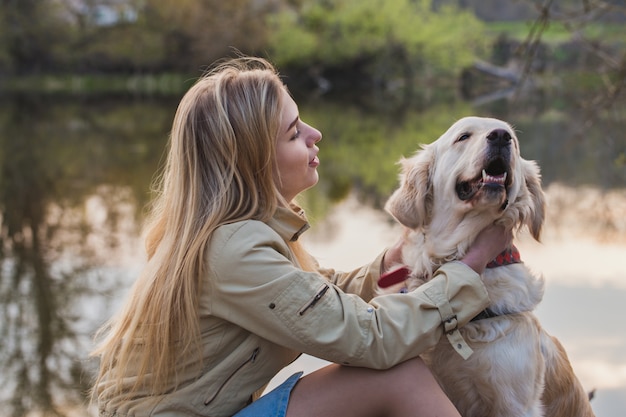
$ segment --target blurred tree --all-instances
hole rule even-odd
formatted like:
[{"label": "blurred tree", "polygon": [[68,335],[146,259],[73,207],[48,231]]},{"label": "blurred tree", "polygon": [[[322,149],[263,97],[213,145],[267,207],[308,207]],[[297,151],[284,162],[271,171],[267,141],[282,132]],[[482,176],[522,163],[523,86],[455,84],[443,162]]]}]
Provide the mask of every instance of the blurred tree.
[{"label": "blurred tree", "polygon": [[[545,1],[525,0],[536,7],[538,16],[531,26],[527,37],[519,52],[524,58],[525,65],[524,70],[526,77],[532,74],[533,62],[541,45],[543,34],[550,25],[561,24],[571,33],[572,42],[576,45],[577,55],[585,56],[590,65],[583,63],[577,63],[576,68],[599,75],[602,81],[596,88],[602,91],[590,105],[590,109],[610,105],[620,97],[624,97],[624,88],[626,84],[626,52],[624,44],[623,22],[626,22],[626,2],[622,0],[607,1],[577,0],[549,0]],[[613,36],[600,39],[590,29],[593,24],[601,24],[605,22],[620,22],[617,27],[621,29]]]},{"label": "blurred tree", "polygon": [[[266,16],[276,9],[278,1],[232,0],[225,2],[218,0],[211,0],[213,7],[203,16],[196,16],[195,27],[191,28],[194,34],[194,45],[192,52],[199,60],[198,64],[206,64],[215,58],[226,55],[229,48],[235,48],[246,54],[261,54],[267,43],[267,35]],[[202,30],[203,26],[212,30]]]},{"label": "blurred tree", "polygon": [[280,0],[230,0],[226,2],[217,0],[0,0],[0,71],[19,75],[60,70],[75,72],[129,72],[194,71],[229,53],[232,48],[250,54],[260,53],[264,49],[267,37],[265,16],[275,10]]},{"label": "blurred tree", "polygon": [[81,71],[153,72],[172,71],[194,71],[228,54],[232,47],[250,55],[263,50],[267,35],[264,15],[274,10],[277,0],[260,1],[250,0],[230,0],[226,2],[219,0],[88,0],[78,3],[72,0],[56,0],[65,5],[72,24],[79,33],[75,47],[73,65]]},{"label": "blurred tree", "polygon": [[65,45],[70,35],[68,28],[61,15],[62,10],[59,4],[51,1],[41,0],[0,0],[0,64],[5,70],[19,74],[49,71],[59,65],[68,52]]},{"label": "blurred tree", "polygon": [[[623,139],[617,135],[612,127],[614,123],[624,118],[623,108],[626,101],[626,51],[624,47],[624,22],[626,22],[626,1],[622,0],[525,0],[534,6],[538,15],[529,30],[528,35],[518,52],[525,64],[523,69],[524,77],[529,78],[534,74],[534,62],[542,46],[542,42],[545,31],[552,25],[561,24],[572,34],[568,45],[577,59],[569,68],[561,66],[554,69],[555,78],[562,79],[570,75],[571,69],[575,69],[576,90],[589,90],[593,96],[570,94],[569,99],[576,103],[582,111],[578,123],[581,134],[580,141],[592,142],[596,149],[609,149],[614,155],[613,168],[624,176],[626,165],[626,153],[623,147]],[[582,134],[592,125],[600,126],[604,131],[597,139]],[[598,36],[597,31],[600,26],[602,36]]]},{"label": "blurred tree", "polygon": [[8,46],[8,34],[6,28],[7,24],[6,11],[4,8],[0,7],[0,73],[7,72],[11,64],[11,60],[9,55]]},{"label": "blurred tree", "polygon": [[231,47],[248,54],[259,53],[265,44],[267,34],[264,22],[264,16],[273,10],[275,1],[233,0],[226,2],[219,0],[184,0],[177,2],[166,0],[147,0],[140,14],[140,23],[149,31],[157,31],[162,35],[164,52],[167,62],[167,67],[195,71],[217,59],[229,54]]},{"label": "blurred tree", "polygon": [[353,68],[362,75],[368,76],[387,85],[400,81],[405,85],[411,85],[418,69],[422,78],[433,72],[453,74],[469,63],[489,44],[482,25],[471,13],[452,6],[443,6],[435,11],[431,0],[330,0],[324,1],[302,0],[296,5],[286,6],[279,14],[270,17],[271,31],[270,43],[271,59],[280,66],[302,68],[309,68],[313,76],[319,76],[327,67],[338,66],[348,69]]}]

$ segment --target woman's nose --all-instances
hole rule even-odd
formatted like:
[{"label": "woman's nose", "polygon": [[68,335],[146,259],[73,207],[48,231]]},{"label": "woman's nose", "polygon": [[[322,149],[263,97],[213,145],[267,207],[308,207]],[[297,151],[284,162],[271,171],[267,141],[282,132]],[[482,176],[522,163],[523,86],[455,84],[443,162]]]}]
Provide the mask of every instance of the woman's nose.
[{"label": "woman's nose", "polygon": [[312,130],[309,134],[309,139],[310,143],[309,147],[314,145],[322,139],[322,135],[320,131],[310,126],[308,127]]},{"label": "woman's nose", "polygon": [[313,128],[314,132],[315,143],[321,141],[322,137],[322,133],[317,129]]}]

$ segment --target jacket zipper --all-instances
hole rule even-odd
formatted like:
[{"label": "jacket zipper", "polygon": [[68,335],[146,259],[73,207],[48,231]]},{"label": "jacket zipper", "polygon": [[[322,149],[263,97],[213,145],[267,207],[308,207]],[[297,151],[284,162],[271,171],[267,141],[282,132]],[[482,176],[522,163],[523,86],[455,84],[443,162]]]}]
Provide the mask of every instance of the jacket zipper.
[{"label": "jacket zipper", "polygon": [[301,316],[304,315],[307,310],[314,307],[317,303],[324,295],[328,290],[329,288],[328,284],[324,284],[323,288],[316,293],[315,296],[297,313]]},{"label": "jacket zipper", "polygon": [[223,389],[233,378],[243,367],[250,363],[254,363],[258,355],[260,348],[256,347],[249,358],[238,366],[227,378],[224,382],[210,398],[206,400],[204,404],[207,406],[220,394]]}]

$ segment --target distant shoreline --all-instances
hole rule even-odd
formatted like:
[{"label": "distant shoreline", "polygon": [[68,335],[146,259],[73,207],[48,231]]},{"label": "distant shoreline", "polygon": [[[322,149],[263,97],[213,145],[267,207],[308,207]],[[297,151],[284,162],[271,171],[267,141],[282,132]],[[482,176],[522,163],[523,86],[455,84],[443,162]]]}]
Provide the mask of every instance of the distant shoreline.
[{"label": "distant shoreline", "polygon": [[83,94],[122,93],[169,95],[179,96],[191,86],[198,76],[192,76],[180,73],[162,73],[160,74],[89,74],[85,75],[79,74],[37,74],[20,76],[0,77],[0,92],[14,93]]}]

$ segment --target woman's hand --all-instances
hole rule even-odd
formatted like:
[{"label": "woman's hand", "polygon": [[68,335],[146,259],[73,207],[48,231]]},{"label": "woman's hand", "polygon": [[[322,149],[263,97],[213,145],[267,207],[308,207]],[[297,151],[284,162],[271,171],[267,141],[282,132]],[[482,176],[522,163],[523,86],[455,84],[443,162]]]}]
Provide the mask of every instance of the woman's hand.
[{"label": "woman's hand", "polygon": [[479,274],[483,272],[487,264],[508,247],[509,247],[512,241],[512,230],[506,230],[501,226],[491,225],[482,230],[474,241],[465,255],[465,256],[459,260],[467,265]]},{"label": "woman's hand", "polygon": [[404,237],[401,237],[393,246],[389,247],[387,251],[384,256],[381,270],[381,274],[387,271],[391,268],[395,266],[399,265],[403,263],[402,256],[402,248],[405,241]]}]

